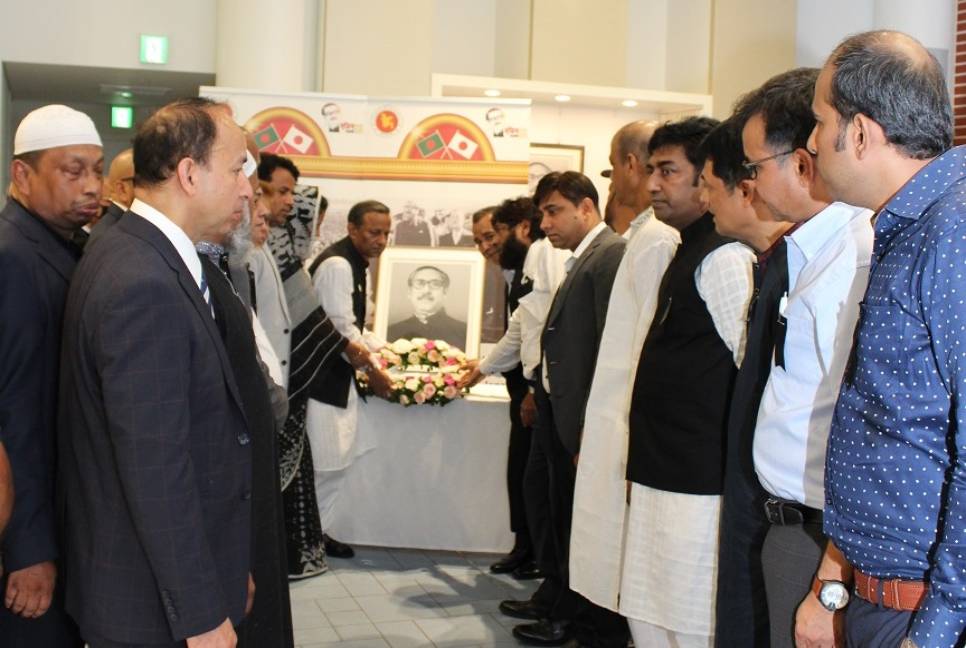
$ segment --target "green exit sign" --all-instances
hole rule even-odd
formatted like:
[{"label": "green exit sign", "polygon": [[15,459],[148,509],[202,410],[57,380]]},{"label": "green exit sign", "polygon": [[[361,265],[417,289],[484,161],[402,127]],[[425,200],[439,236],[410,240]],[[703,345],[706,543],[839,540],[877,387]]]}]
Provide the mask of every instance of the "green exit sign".
[{"label": "green exit sign", "polygon": [[143,33],[140,37],[140,62],[152,64],[166,64],[168,61],[168,38],[165,36],[145,35]]},{"label": "green exit sign", "polygon": [[123,106],[111,105],[111,127],[121,129],[129,129],[133,127],[134,117],[133,107],[129,106]]}]

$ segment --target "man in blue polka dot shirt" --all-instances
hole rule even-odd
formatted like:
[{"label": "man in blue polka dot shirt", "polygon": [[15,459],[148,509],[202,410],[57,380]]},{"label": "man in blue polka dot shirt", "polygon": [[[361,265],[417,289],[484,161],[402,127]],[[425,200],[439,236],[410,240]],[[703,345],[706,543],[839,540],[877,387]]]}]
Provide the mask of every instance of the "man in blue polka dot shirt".
[{"label": "man in blue polka dot shirt", "polygon": [[822,601],[830,611],[846,606],[845,629],[849,647],[950,647],[962,645],[966,627],[966,278],[966,147],[952,148],[951,106],[940,66],[921,44],[902,33],[881,31],[850,36],[834,50],[818,78],[812,107],[818,121],[808,146],[817,156],[818,169],[835,199],[876,210],[875,241],[868,286],[830,432],[826,464],[824,530],[834,544],[819,569],[819,578],[838,549],[851,565],[852,597],[838,583],[822,583]]}]

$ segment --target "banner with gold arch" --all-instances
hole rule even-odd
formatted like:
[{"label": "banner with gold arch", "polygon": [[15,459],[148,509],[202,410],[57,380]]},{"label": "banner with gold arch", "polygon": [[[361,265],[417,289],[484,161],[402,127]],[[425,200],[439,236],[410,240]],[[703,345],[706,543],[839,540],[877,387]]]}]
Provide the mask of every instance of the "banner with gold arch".
[{"label": "banner with gold arch", "polygon": [[[319,229],[324,243],[333,242],[346,234],[346,215],[350,207],[361,200],[376,199],[388,205],[393,215],[393,245],[472,247],[471,214],[479,208],[528,193],[530,102],[519,100],[432,98],[385,98],[304,93],[283,94],[204,86],[199,93],[230,104],[237,122],[251,132],[260,151],[289,157],[301,171],[300,184],[317,185],[330,204]],[[490,295],[483,324],[484,340],[502,332],[503,281],[498,270],[488,283]]]}]

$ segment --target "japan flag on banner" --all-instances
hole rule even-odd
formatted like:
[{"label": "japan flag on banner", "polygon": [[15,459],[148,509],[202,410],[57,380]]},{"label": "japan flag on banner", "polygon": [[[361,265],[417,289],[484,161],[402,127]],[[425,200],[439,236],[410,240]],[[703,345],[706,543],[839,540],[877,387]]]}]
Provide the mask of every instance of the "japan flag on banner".
[{"label": "japan flag on banner", "polygon": [[305,154],[312,144],[312,140],[310,136],[293,125],[292,125],[283,139],[284,144],[295,149],[300,153]]},{"label": "japan flag on banner", "polygon": [[454,133],[447,146],[450,151],[457,154],[466,159],[470,159],[474,155],[478,148],[477,144],[457,130]]}]

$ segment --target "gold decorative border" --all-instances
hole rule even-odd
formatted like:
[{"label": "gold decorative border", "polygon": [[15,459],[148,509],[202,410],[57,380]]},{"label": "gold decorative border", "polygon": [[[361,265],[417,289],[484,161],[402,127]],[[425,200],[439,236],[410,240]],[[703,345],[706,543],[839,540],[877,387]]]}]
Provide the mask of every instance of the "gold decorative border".
[{"label": "gold decorative border", "polygon": [[293,156],[291,158],[303,175],[310,177],[381,180],[403,180],[527,184],[528,161],[488,161],[462,162],[450,160],[419,160],[346,156],[342,157]]},{"label": "gold decorative border", "polygon": [[[288,107],[273,107],[259,112],[252,116],[245,124],[246,129],[254,134],[264,123],[278,117],[290,118],[301,127],[305,128],[315,141],[319,148],[321,157],[330,157],[331,153],[325,134],[311,117],[299,110]],[[279,132],[279,138],[284,136]]]},{"label": "gold decorative border", "polygon": [[406,137],[400,147],[397,157],[405,160],[407,152],[420,140],[430,133],[434,128],[446,123],[454,123],[472,134],[475,142],[479,145],[481,154],[485,162],[496,162],[495,154],[489,139],[481,129],[473,122],[467,118],[457,114],[449,113],[440,113],[424,119],[413,128]]}]

